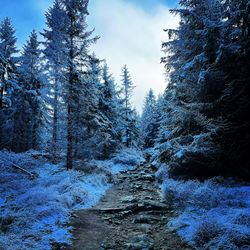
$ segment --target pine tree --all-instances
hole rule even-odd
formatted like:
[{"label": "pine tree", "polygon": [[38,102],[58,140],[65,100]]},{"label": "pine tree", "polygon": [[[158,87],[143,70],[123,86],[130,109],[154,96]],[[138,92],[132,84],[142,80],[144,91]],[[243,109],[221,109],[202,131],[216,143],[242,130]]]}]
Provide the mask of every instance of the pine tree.
[{"label": "pine tree", "polygon": [[15,108],[14,125],[15,137],[13,141],[13,149],[14,147],[16,152],[25,151],[31,148],[34,149],[38,149],[40,138],[40,129],[42,122],[41,111],[42,107],[41,92],[43,85],[41,65],[41,57],[40,59],[41,52],[39,48],[39,43],[37,39],[37,34],[35,30],[33,30],[30,35],[29,39],[24,46],[22,54],[20,58],[20,66],[18,72],[18,81],[21,88],[14,96],[13,101]]},{"label": "pine tree", "polygon": [[65,13],[67,20],[67,26],[65,30],[66,34],[66,47],[67,51],[66,57],[67,67],[65,77],[66,87],[66,98],[65,98],[67,109],[67,169],[71,169],[73,164],[73,147],[74,119],[76,118],[74,112],[74,108],[76,104],[75,98],[81,90],[78,88],[81,77],[79,74],[79,68],[88,58],[88,49],[89,45],[95,42],[98,38],[90,38],[92,32],[87,32],[86,16],[88,13],[87,8],[88,4],[88,0],[63,0],[63,5],[65,9]]},{"label": "pine tree", "polygon": [[99,105],[100,111],[113,123],[111,124],[115,124],[117,123],[116,119],[117,119],[117,105],[118,100],[117,93],[115,85],[114,80],[111,74],[109,74],[109,70],[106,61],[102,69],[102,84],[101,93],[102,93],[101,97],[99,101]]},{"label": "pine tree", "polygon": [[145,98],[143,110],[141,120],[140,132],[143,145],[144,148],[149,148],[154,146],[154,142],[156,138],[157,134],[158,125],[157,124],[156,102],[156,100],[155,96],[152,89],[151,88]]},{"label": "pine tree", "polygon": [[134,138],[134,133],[135,129],[133,121],[134,121],[133,116],[133,110],[132,110],[130,101],[132,93],[134,87],[127,67],[126,64],[122,70],[122,77],[121,100],[121,105],[122,103],[121,110],[121,119],[120,121],[122,138],[122,142],[128,147],[132,145],[132,141],[135,137]]},{"label": "pine tree", "polygon": [[231,0],[222,2],[223,12],[223,25],[221,28],[221,36],[222,42],[217,52],[217,56],[214,67],[215,68],[213,77],[206,77],[206,84],[211,84],[211,82],[220,83],[222,89],[219,94],[215,102],[213,113],[220,117],[224,125],[216,137],[217,143],[221,145],[222,150],[222,155],[220,160],[221,168],[221,172],[233,176],[240,176],[249,180],[249,160],[250,134],[250,119],[249,115],[250,105],[249,70],[250,66],[249,53],[249,18],[250,6],[248,1],[240,0]]},{"label": "pine tree", "polygon": [[[205,168],[209,177],[216,168],[207,167],[214,165],[220,156],[220,147],[215,143],[214,138],[216,132],[220,125],[219,120],[215,117],[208,117],[208,109],[212,106],[202,97],[206,96],[211,101],[214,96],[205,94],[205,88],[212,87],[204,84],[204,78],[210,70],[210,66],[216,61],[216,51],[219,47],[220,35],[219,30],[222,24],[221,15],[221,7],[218,2],[214,0],[198,1],[199,0],[191,1],[184,0],[179,2],[184,8],[171,11],[180,15],[181,21],[178,30],[168,30],[170,41],[162,45],[166,48],[168,56],[165,62],[167,72],[169,75],[170,83],[166,89],[164,99],[165,110],[159,132],[159,137],[157,146],[160,161],[167,162],[169,166],[169,171],[171,176],[176,176],[181,174],[182,176],[197,177],[204,175]],[[219,92],[220,85],[216,85]]]},{"label": "pine tree", "polygon": [[[215,0],[197,1],[184,0],[179,2],[184,8],[172,11],[181,15],[181,20],[179,30],[168,30],[171,40],[163,45],[166,49],[168,56],[165,62],[167,72],[170,77],[170,83],[166,89],[164,99],[165,110],[161,124],[157,146],[159,160],[168,164],[170,176],[186,178],[203,178],[218,175],[239,174],[235,167],[240,161],[244,173],[249,161],[246,152],[249,145],[249,123],[246,118],[249,111],[249,89],[246,84],[249,80],[247,69],[250,63],[247,59],[249,42],[247,29],[248,15],[249,10],[246,1],[228,1],[220,2]],[[235,141],[240,141],[241,147],[235,145]],[[233,61],[233,65],[229,63]]]},{"label": "pine tree", "polygon": [[109,70],[106,62],[105,61],[102,71],[102,78],[101,91],[99,101],[99,112],[103,115],[104,125],[102,129],[105,140],[103,140],[102,153],[104,157],[108,157],[110,153],[114,152],[115,149],[119,143],[118,128],[118,105],[119,105],[117,93],[115,86],[114,80],[112,76],[108,71]]},{"label": "pine tree", "polygon": [[63,70],[65,69],[66,51],[66,36],[65,32],[67,25],[67,20],[65,12],[61,0],[55,0],[53,7],[49,8],[45,15],[47,20],[46,24],[48,29],[45,29],[42,34],[45,39],[43,52],[45,56],[46,64],[46,70],[48,73],[49,89],[49,93],[47,99],[47,103],[52,107],[53,119],[48,123],[52,124],[52,152],[53,162],[56,163],[58,154],[58,148],[62,147],[63,133],[61,132],[63,125],[63,119],[65,108],[64,101],[64,95],[63,91],[64,87]]},{"label": "pine tree", "polygon": [[0,28],[0,148],[8,145],[11,141],[12,127],[11,120],[13,116],[13,111],[11,102],[11,98],[14,90],[19,89],[16,79],[17,65],[17,59],[14,55],[18,52],[16,45],[17,38],[15,36],[15,31],[13,27],[9,18],[5,18],[1,23]]},{"label": "pine tree", "polygon": [[101,72],[100,61],[94,54],[89,57],[87,62],[85,62],[87,67],[82,72],[80,81],[78,83],[79,86],[77,96],[74,98],[78,100],[74,108],[74,135],[73,139],[75,147],[75,156],[79,158],[88,158],[95,157],[97,153],[98,141],[97,136],[101,126],[103,125],[103,121],[101,115],[99,111],[99,102],[101,83]]}]

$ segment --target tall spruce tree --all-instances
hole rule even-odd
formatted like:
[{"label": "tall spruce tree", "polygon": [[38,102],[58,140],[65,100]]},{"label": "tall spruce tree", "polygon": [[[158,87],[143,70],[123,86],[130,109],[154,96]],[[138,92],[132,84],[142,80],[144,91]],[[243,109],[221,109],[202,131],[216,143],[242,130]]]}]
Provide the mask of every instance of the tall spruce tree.
[{"label": "tall spruce tree", "polygon": [[108,157],[110,153],[114,152],[119,143],[118,126],[118,107],[119,103],[117,93],[115,86],[114,80],[112,76],[109,72],[109,70],[106,62],[105,61],[102,71],[102,78],[101,91],[99,99],[99,112],[103,115],[104,125],[102,129],[104,138],[101,151],[104,157]]},{"label": "tall spruce tree", "polygon": [[157,126],[158,128],[157,122],[156,103],[156,99],[152,89],[151,88],[145,98],[143,110],[141,120],[141,124],[140,128],[141,138],[143,144],[143,148],[149,148],[154,146],[154,142],[156,138],[157,134]]},{"label": "tall spruce tree", "polygon": [[97,149],[99,144],[98,139],[98,132],[103,124],[103,119],[99,110],[99,102],[101,83],[101,70],[100,61],[93,53],[91,57],[90,55],[87,62],[85,62],[86,66],[82,72],[80,81],[78,82],[79,86],[79,91],[76,97],[78,101],[75,107],[75,115],[74,119],[75,131],[73,140],[75,145],[75,155],[79,157],[84,159],[89,158],[96,157],[98,153]]},{"label": "tall spruce tree", "polygon": [[97,37],[91,39],[92,31],[87,31],[86,17],[88,14],[87,8],[88,6],[88,0],[63,0],[63,6],[64,6],[67,23],[68,24],[65,30],[66,38],[66,56],[67,68],[65,71],[65,82],[66,96],[65,100],[67,108],[67,169],[71,169],[73,165],[73,149],[74,121],[76,117],[74,113],[74,108],[77,104],[77,97],[80,90],[79,87],[79,83],[81,79],[79,68],[83,65],[83,61],[87,61],[88,57],[88,49],[90,44],[94,43],[97,39]]},{"label": "tall spruce tree", "polygon": [[204,75],[208,72],[209,66],[213,64],[216,58],[215,51],[219,48],[220,34],[218,30],[222,23],[220,5],[216,0],[196,1],[188,1],[184,0],[179,2],[183,8],[171,11],[180,15],[181,19],[180,25],[177,30],[168,30],[170,41],[163,44],[168,54],[167,60],[165,62],[167,72],[170,78],[170,83],[165,92],[165,113],[161,123],[157,148],[160,161],[168,162],[170,176],[201,177],[205,175],[210,176],[214,174],[217,168],[215,164],[220,156],[220,146],[215,143],[214,137],[220,127],[220,124],[216,117],[208,117],[207,113],[204,109],[209,108],[211,103],[206,102],[200,98],[204,94],[203,85]]},{"label": "tall spruce tree", "polygon": [[223,12],[223,25],[220,30],[222,42],[217,52],[217,57],[214,66],[205,79],[206,85],[216,84],[220,83],[221,89],[216,100],[213,111],[223,122],[223,126],[219,134],[216,138],[221,147],[222,155],[220,160],[221,170],[225,175],[238,176],[248,179],[250,175],[249,170],[249,166],[250,162],[249,158],[250,136],[250,100],[249,73],[250,63],[249,46],[250,40],[249,38],[250,6],[248,1],[240,0],[232,0],[222,2]]},{"label": "tall spruce tree", "polygon": [[120,98],[121,102],[121,111],[120,109],[121,114],[120,125],[121,129],[122,141],[126,146],[127,147],[131,146],[133,143],[132,143],[135,138],[135,129],[136,131],[134,120],[135,119],[133,111],[131,105],[130,101],[132,94],[134,86],[133,85],[130,74],[126,65],[125,65],[122,70],[122,87],[120,92],[121,96]]},{"label": "tall spruce tree", "polygon": [[67,37],[65,31],[68,24],[68,20],[63,6],[62,0],[55,0],[53,7],[49,8],[45,15],[47,28],[41,33],[45,39],[43,52],[45,56],[46,64],[46,72],[48,72],[49,92],[48,97],[46,101],[52,109],[53,116],[48,123],[52,125],[51,135],[52,134],[51,150],[54,164],[55,162],[56,164],[59,151],[62,147],[63,141],[65,138],[64,133],[62,132],[64,125],[64,114],[65,110],[64,99],[64,93],[65,85],[63,76],[66,65],[65,64],[66,57],[67,53],[66,44],[66,39]]},{"label": "tall spruce tree", "polygon": [[42,73],[41,64],[41,52],[39,48],[39,43],[37,39],[37,34],[35,30],[33,30],[30,35],[29,39],[24,46],[22,54],[20,58],[20,66],[18,72],[18,81],[21,88],[15,95],[13,99],[13,104],[15,108],[14,125],[14,132],[15,136],[13,139],[13,148],[18,152],[25,151],[31,148],[34,149],[38,149],[40,140],[40,130],[42,122],[41,109],[42,111],[42,104],[41,91],[43,87]]},{"label": "tall spruce tree", "polygon": [[[183,8],[171,12],[180,14],[181,18],[180,27],[176,30],[168,30],[171,40],[163,45],[166,49],[168,56],[165,62],[167,72],[170,76],[170,83],[165,92],[165,110],[161,124],[157,147],[159,160],[168,163],[170,176],[186,178],[204,178],[216,175],[226,175],[239,174],[239,172],[246,172],[245,162],[249,162],[247,157],[246,149],[249,144],[249,123],[246,118],[249,111],[249,89],[247,84],[249,77],[246,69],[249,65],[249,60],[246,59],[249,52],[248,48],[249,42],[247,28],[249,7],[245,1],[225,1],[221,2],[216,0],[196,1],[183,0],[179,2]],[[240,161],[243,171],[237,171],[236,167]],[[240,146],[236,146],[235,141],[241,141]],[[233,60],[235,65],[230,64]]]},{"label": "tall spruce tree", "polygon": [[11,145],[12,131],[13,126],[11,121],[13,117],[14,112],[13,111],[11,100],[14,90],[19,89],[19,87],[16,79],[17,71],[17,59],[15,55],[18,51],[16,47],[16,43],[17,39],[15,36],[15,31],[13,27],[9,18],[5,18],[1,23],[0,28],[0,149],[7,146]]}]

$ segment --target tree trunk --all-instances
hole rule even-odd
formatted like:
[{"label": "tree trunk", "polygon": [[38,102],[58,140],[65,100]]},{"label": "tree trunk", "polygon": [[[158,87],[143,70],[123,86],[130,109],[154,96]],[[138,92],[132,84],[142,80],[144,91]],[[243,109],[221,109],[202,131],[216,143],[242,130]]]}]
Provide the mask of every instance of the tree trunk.
[{"label": "tree trunk", "polygon": [[3,127],[2,122],[3,124],[1,116],[2,115],[3,101],[3,87],[0,87],[0,146],[3,142],[2,140],[3,138],[2,133],[3,135],[2,129],[2,125]]},{"label": "tree trunk", "polygon": [[[129,133],[128,128],[129,120],[130,119],[126,118],[126,147],[129,147]],[[127,117],[127,114],[126,115]]]},{"label": "tree trunk", "polygon": [[37,150],[37,136],[38,120],[37,122],[38,116],[38,112],[37,112],[38,110],[37,103],[34,104],[36,105],[32,108],[34,109],[33,111],[33,115],[32,120],[33,118],[32,131],[32,137],[31,148],[35,150],[36,148]]},{"label": "tree trunk", "polygon": [[[71,35],[71,40],[69,56],[70,61],[69,62],[69,93],[67,103],[68,101],[68,118],[67,139],[67,170],[72,169],[73,165],[73,156],[72,152],[73,148],[73,142],[72,133],[73,129],[72,118],[72,111],[73,93],[74,75],[73,58],[74,60],[73,51],[74,46],[73,41],[73,35]],[[72,21],[71,19],[71,23],[73,23]]]},{"label": "tree trunk", "polygon": [[57,89],[58,85],[57,85],[58,83],[56,78],[55,87],[54,105],[53,123],[53,135],[52,150],[53,164],[56,164],[57,162],[57,140],[58,122],[58,87]]},{"label": "tree trunk", "polygon": [[37,139],[36,135],[37,127],[37,123],[35,119],[32,130],[32,149],[34,149],[35,151],[37,144]]},{"label": "tree trunk", "polygon": [[72,123],[71,112],[71,108],[69,104],[68,105],[68,123],[67,134],[68,132],[67,137],[67,170],[72,169],[73,160],[72,157],[73,159],[72,152]]},{"label": "tree trunk", "polygon": [[3,91],[4,91],[3,87],[0,87],[0,109],[4,108],[3,107]]}]

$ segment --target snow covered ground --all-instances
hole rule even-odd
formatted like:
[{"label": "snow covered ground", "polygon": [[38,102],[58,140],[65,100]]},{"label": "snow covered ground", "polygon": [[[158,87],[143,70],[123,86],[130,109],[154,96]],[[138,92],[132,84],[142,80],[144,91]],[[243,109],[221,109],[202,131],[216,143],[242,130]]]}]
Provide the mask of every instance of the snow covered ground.
[{"label": "snow covered ground", "polygon": [[142,153],[134,150],[135,149],[126,148],[120,152],[112,155],[114,156],[110,159],[112,160],[102,161],[96,161],[98,166],[102,168],[103,169],[105,169],[113,174],[116,174],[122,171],[131,170],[141,163],[145,161],[146,160],[142,157]]},{"label": "snow covered ground", "polygon": [[54,165],[43,159],[35,159],[31,157],[31,153],[16,154],[5,152],[0,152],[0,159],[8,159],[29,171],[39,176],[35,179],[13,168],[6,163],[2,164],[0,171],[0,249],[50,249],[51,243],[55,242],[64,243],[70,243],[70,229],[66,224],[73,210],[88,208],[96,204],[100,198],[104,195],[106,190],[112,185],[109,181],[106,173],[115,174],[120,171],[132,168],[143,160],[140,154],[134,150],[123,150],[122,152],[115,154],[111,160],[97,162],[99,168],[106,170],[98,173],[86,174],[84,172],[72,170],[66,172],[65,168],[59,165]]},{"label": "snow covered ground", "polygon": [[[166,178],[161,186],[164,198],[170,202],[176,209],[176,218],[171,219],[168,224],[169,228],[177,231],[179,235],[192,245],[199,249],[209,249],[213,250],[218,249],[250,249],[250,198],[250,186],[245,183],[240,184],[230,179],[223,179],[221,176],[208,180],[203,183],[196,181],[177,181]],[[156,176],[161,182],[163,176],[166,177],[163,171],[159,170]]]}]

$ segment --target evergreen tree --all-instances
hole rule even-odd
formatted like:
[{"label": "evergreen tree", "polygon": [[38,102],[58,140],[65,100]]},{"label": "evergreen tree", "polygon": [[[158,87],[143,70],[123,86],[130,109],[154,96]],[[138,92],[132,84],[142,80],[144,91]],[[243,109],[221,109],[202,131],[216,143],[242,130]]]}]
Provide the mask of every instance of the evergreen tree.
[{"label": "evergreen tree", "polygon": [[38,149],[39,144],[40,140],[40,129],[42,122],[42,118],[41,114],[42,104],[41,91],[43,86],[41,66],[41,52],[39,48],[39,43],[37,39],[37,34],[35,30],[33,30],[26,44],[24,45],[22,55],[20,58],[20,66],[18,72],[19,73],[18,78],[19,84],[21,88],[14,96],[13,100],[13,104],[15,108],[14,125],[14,129],[13,148],[18,152],[25,151],[31,148],[34,149]]},{"label": "evergreen tree", "polygon": [[152,89],[151,88],[145,98],[143,110],[141,120],[141,129],[140,134],[141,132],[141,138],[143,143],[143,147],[145,148],[149,148],[154,146],[154,142],[156,138],[157,134],[157,122],[156,103],[156,99],[155,97]]},{"label": "evergreen tree", "polygon": [[19,89],[16,79],[17,67],[17,59],[14,55],[18,52],[16,45],[17,38],[15,36],[15,31],[13,27],[9,18],[5,18],[1,23],[0,28],[0,149],[10,144],[11,143],[12,131],[12,123],[11,121],[13,116],[13,112],[11,100],[14,90]]},{"label": "evergreen tree", "polygon": [[135,135],[134,118],[136,117],[133,117],[134,113],[131,107],[130,98],[131,100],[132,92],[134,87],[127,67],[126,64],[122,70],[122,87],[120,93],[121,91],[121,104],[122,104],[120,112],[121,112],[121,118],[120,123],[121,129],[122,141],[126,146],[127,147],[131,146],[133,144],[133,140],[136,138]]},{"label": "evergreen tree", "polygon": [[249,180],[249,160],[250,134],[250,119],[249,115],[250,105],[249,68],[250,68],[249,51],[249,21],[250,6],[248,1],[240,0],[232,0],[222,2],[223,12],[223,25],[221,29],[221,34],[222,42],[217,52],[217,56],[213,70],[214,74],[207,75],[205,79],[205,83],[210,85],[214,82],[222,85],[219,97],[216,99],[213,111],[223,122],[223,126],[216,138],[222,149],[220,162],[221,166],[221,172],[235,176],[240,176]]},{"label": "evergreen tree", "polygon": [[64,126],[63,121],[64,114],[65,110],[64,99],[64,92],[63,92],[65,85],[63,75],[65,69],[66,51],[66,38],[65,29],[66,29],[68,20],[65,13],[62,2],[61,0],[55,0],[53,7],[49,8],[45,15],[47,20],[46,24],[48,29],[45,29],[42,34],[45,39],[43,52],[45,56],[46,64],[46,70],[48,73],[49,89],[49,93],[46,100],[49,105],[52,109],[51,111],[53,114],[52,120],[48,118],[50,124],[52,124],[52,141],[51,145],[52,152],[53,162],[56,163],[58,154],[58,149],[62,147],[63,141],[66,139],[62,131]]},{"label": "evergreen tree", "polygon": [[73,162],[73,145],[74,125],[74,120],[77,119],[74,109],[77,105],[78,97],[77,99],[78,93],[82,90],[78,88],[81,80],[79,69],[82,65],[84,61],[87,61],[88,57],[88,49],[89,45],[95,42],[98,38],[90,38],[92,32],[87,32],[86,16],[88,13],[87,8],[88,4],[88,0],[63,0],[63,6],[64,6],[67,23],[67,26],[65,30],[66,38],[66,55],[67,69],[65,70],[66,94],[65,100],[67,108],[67,169],[71,169]]},{"label": "evergreen tree", "polygon": [[109,154],[113,152],[117,146],[119,141],[118,130],[118,107],[119,103],[116,88],[115,90],[115,85],[114,80],[111,74],[109,74],[108,69],[107,63],[105,62],[103,67],[102,70],[102,75],[101,94],[99,100],[99,111],[102,115],[105,122],[105,126],[102,128],[105,136],[104,137],[105,139],[103,143],[103,148],[101,152],[102,152],[105,157],[109,156]]},{"label": "evergreen tree", "polygon": [[[198,1],[190,1],[184,0],[179,2],[184,8],[172,11],[181,15],[181,21],[178,30],[168,30],[171,41],[163,44],[168,54],[167,60],[163,60],[170,77],[170,83],[165,92],[164,111],[157,146],[159,160],[168,163],[170,176],[175,177],[192,178],[196,177],[201,178],[236,173],[235,167],[240,162],[247,162],[246,149],[249,144],[248,122],[244,118],[249,110],[249,90],[247,86],[248,76],[246,68],[250,66],[246,56],[248,52],[247,26],[249,9],[245,1],[227,1],[221,2],[214,0]],[[234,141],[241,141],[242,147],[235,146]],[[230,65],[230,61],[234,61],[234,66]]]},{"label": "evergreen tree", "polygon": [[75,113],[74,119],[75,131],[73,140],[75,144],[75,155],[81,158],[88,158],[95,157],[97,153],[98,143],[98,132],[103,124],[103,119],[100,113],[99,108],[99,102],[101,83],[101,71],[100,60],[93,54],[91,57],[90,55],[86,63],[87,67],[82,73],[81,79],[78,84],[79,84],[79,91],[76,97],[78,101],[75,105]]},{"label": "evergreen tree", "polygon": [[167,73],[169,73],[170,83],[165,91],[164,100],[164,112],[159,133],[157,148],[159,156],[159,160],[168,163],[170,176],[200,177],[204,176],[204,168],[207,176],[213,175],[216,171],[213,163],[217,162],[220,156],[220,148],[214,140],[215,133],[220,127],[220,121],[215,117],[208,117],[205,109],[210,108],[210,104],[201,99],[204,92],[203,87],[203,79],[210,65],[214,63],[216,56],[215,52],[219,47],[220,34],[218,30],[222,22],[220,14],[221,10],[219,3],[215,0],[197,1],[188,1],[184,0],[179,2],[184,8],[171,11],[180,15],[181,21],[178,30],[168,30],[170,41],[163,44],[168,54],[167,60],[165,62]]}]

